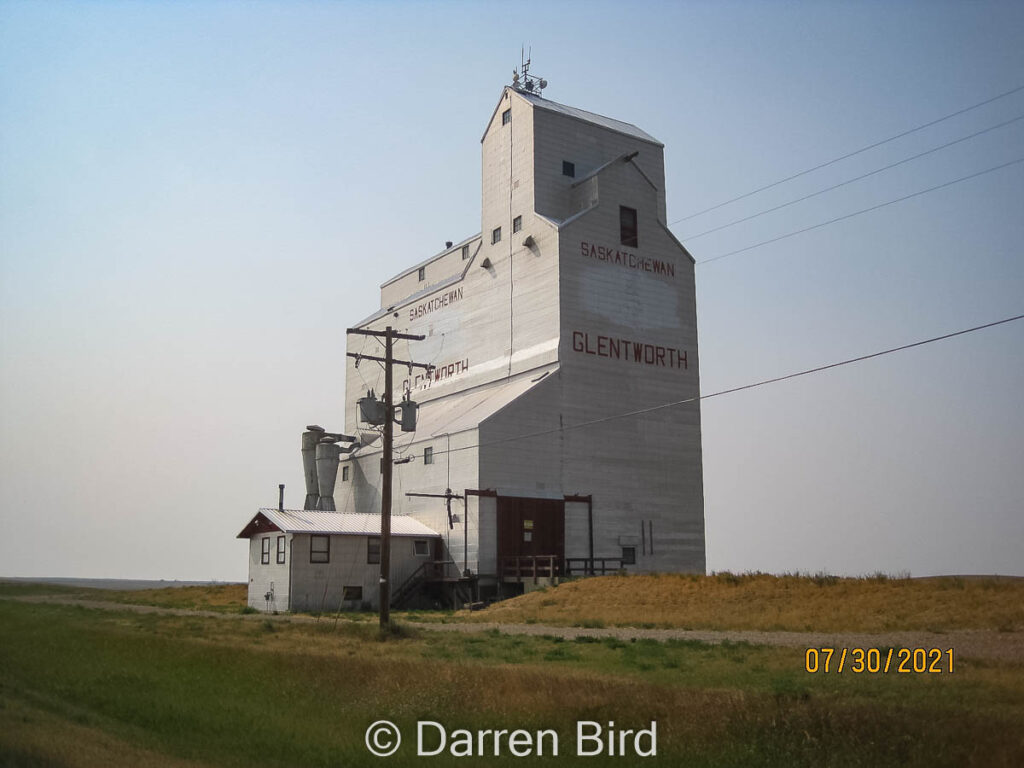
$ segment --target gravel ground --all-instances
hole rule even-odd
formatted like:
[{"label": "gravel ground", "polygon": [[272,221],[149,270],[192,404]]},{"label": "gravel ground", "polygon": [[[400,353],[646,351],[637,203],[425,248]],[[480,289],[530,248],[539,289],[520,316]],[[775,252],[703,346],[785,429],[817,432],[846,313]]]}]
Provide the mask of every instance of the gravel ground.
[{"label": "gravel ground", "polygon": [[[1001,632],[993,630],[953,630],[943,633],[906,631],[876,634],[766,631],[655,629],[621,627],[589,628],[523,624],[414,622],[410,625],[426,631],[473,633],[496,630],[509,635],[553,636],[574,639],[578,637],[610,637],[624,640],[649,638],[660,641],[679,639],[710,643],[735,642],[799,648],[817,647],[848,648],[953,648],[956,658],[973,658],[1024,663],[1024,632]],[[287,620],[293,622],[316,622],[317,618],[298,614],[294,615],[237,614],[167,608],[47,595],[34,595],[3,598],[25,602],[75,605],[100,609],[185,616],[200,616],[232,620]]]}]

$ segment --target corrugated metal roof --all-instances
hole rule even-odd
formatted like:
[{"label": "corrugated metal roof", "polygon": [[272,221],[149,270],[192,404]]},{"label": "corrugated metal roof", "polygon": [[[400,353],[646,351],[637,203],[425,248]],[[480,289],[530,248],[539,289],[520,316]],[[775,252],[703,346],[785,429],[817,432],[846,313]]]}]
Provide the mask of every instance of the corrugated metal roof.
[{"label": "corrugated metal roof", "polygon": [[[352,535],[379,535],[381,528],[381,518],[379,514],[345,513],[302,510],[286,510],[282,512],[275,508],[261,508],[258,512],[283,531],[289,533],[306,533]],[[438,537],[440,534],[412,517],[405,515],[391,515],[391,532],[393,536],[426,537]]]},{"label": "corrugated metal roof", "polygon": [[652,136],[635,125],[573,107],[554,102],[537,95],[522,91],[514,91],[518,95],[531,102],[536,107],[563,114],[601,126],[611,130],[662,146],[665,146]]}]

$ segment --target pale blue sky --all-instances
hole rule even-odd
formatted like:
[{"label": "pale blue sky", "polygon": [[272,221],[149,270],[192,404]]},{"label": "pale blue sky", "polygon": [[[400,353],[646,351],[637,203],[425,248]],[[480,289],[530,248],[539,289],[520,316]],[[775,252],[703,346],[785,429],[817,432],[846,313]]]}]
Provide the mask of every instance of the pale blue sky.
[{"label": "pale blue sky", "polygon": [[[533,47],[533,71],[549,80],[548,98],[635,123],[665,143],[669,221],[1024,84],[1024,7],[1019,3],[253,3],[1,2],[0,24],[0,574],[244,580],[246,551],[234,537],[257,506],[276,503],[277,482],[285,482],[292,505],[303,498],[297,437],[305,423],[342,424],[344,327],[377,308],[379,282],[479,229],[479,135],[525,44]],[[828,373],[708,401],[703,407],[709,568],[733,570],[1024,574],[1024,356],[1024,321]],[[1024,312],[1024,163],[883,209],[697,268],[703,392],[727,388]],[[1023,91],[803,178],[672,227],[699,261],[1024,156],[1024,120],[758,220],[689,241],[695,234],[1023,114]]]}]

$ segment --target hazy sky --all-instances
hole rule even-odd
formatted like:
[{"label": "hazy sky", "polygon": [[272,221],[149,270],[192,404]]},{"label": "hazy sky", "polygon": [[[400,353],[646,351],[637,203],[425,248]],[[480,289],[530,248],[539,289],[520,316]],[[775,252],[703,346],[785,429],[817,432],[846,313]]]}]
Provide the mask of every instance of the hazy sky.
[{"label": "hazy sky", "polygon": [[[247,547],[234,538],[258,506],[275,505],[280,481],[292,507],[304,499],[298,437],[307,422],[342,428],[345,327],[376,310],[382,280],[479,230],[480,134],[526,43],[551,99],[635,123],[665,143],[669,222],[1024,84],[1024,3],[1001,3],[661,3],[1,2],[0,24],[0,574],[245,580]],[[714,570],[1024,574],[1024,325],[1023,321],[848,367],[704,402],[703,421],[708,566]],[[1024,313],[1024,162],[958,184],[696,268],[702,388],[707,393]],[[1024,157],[1024,119],[816,198],[703,237],[701,233],[1024,114],[1022,91],[711,213],[671,225],[699,261]]]}]

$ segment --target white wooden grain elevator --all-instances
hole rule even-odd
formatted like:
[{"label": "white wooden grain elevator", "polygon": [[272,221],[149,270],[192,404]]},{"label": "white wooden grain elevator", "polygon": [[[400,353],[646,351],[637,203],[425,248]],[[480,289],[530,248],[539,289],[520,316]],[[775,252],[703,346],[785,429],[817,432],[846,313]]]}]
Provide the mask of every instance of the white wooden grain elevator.
[{"label": "white wooden grain elevator", "polygon": [[[705,572],[705,547],[694,260],[666,227],[664,146],[636,126],[550,101],[521,81],[503,90],[483,132],[481,231],[392,277],[381,286],[381,309],[353,327],[426,335],[406,348],[411,358],[437,366],[432,375],[395,369],[396,394],[408,390],[420,406],[415,433],[396,433],[397,459],[412,459],[394,466],[394,516],[409,516],[440,536],[439,557],[449,578],[469,576],[478,595],[507,594],[554,577],[611,570]],[[348,358],[344,432],[357,440],[339,445],[333,504],[339,514],[377,515],[380,510],[381,445],[373,430],[360,422],[356,401],[379,376],[378,364]],[[348,352],[376,354],[380,347],[367,337],[348,336]],[[687,399],[685,404],[645,410]],[[251,534],[253,552],[261,546]]]}]

